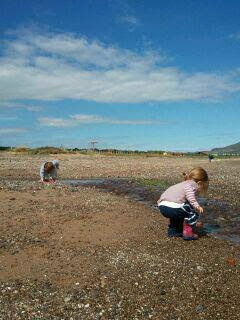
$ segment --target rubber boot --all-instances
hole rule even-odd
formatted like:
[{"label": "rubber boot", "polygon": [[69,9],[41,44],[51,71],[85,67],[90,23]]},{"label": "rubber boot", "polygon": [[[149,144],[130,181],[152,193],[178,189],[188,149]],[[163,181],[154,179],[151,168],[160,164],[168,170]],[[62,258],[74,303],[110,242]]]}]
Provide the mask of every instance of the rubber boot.
[{"label": "rubber boot", "polygon": [[189,241],[193,240],[197,240],[198,239],[198,235],[194,233],[192,227],[188,225],[184,222],[183,225],[183,239]]}]

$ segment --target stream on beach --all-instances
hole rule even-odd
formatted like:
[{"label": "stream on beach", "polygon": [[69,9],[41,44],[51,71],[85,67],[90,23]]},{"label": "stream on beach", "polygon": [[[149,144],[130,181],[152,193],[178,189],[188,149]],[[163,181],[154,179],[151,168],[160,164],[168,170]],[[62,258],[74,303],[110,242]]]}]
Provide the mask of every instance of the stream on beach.
[{"label": "stream on beach", "polygon": [[[240,212],[235,211],[226,203],[216,199],[198,198],[199,203],[204,207],[205,213],[202,219],[204,227],[201,233],[204,234],[208,234],[220,239],[224,239],[236,244],[240,244]],[[158,210],[156,203],[160,196],[160,195],[164,190],[157,186],[147,186],[138,183],[138,181],[133,179],[119,178],[114,179],[106,178],[93,178],[89,179],[63,180],[58,182],[58,183],[74,187],[81,186],[94,187],[118,194],[127,196],[132,199],[142,202],[147,206],[155,210]]]}]

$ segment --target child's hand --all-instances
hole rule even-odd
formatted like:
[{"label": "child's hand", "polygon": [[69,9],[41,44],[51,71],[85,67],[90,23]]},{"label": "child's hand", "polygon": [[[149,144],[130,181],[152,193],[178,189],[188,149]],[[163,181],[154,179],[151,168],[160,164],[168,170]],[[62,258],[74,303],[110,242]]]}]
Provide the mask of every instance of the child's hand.
[{"label": "child's hand", "polygon": [[199,221],[197,222],[196,223],[196,227],[199,228],[203,228],[203,222]]},{"label": "child's hand", "polygon": [[204,213],[203,212],[203,208],[200,206],[196,208],[196,211],[200,214]]}]

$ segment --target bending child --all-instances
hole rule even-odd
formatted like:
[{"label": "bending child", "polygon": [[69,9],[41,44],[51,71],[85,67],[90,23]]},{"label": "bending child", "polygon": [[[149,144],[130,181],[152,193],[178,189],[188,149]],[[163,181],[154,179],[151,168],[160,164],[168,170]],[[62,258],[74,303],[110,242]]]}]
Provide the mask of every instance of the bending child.
[{"label": "bending child", "polygon": [[54,160],[49,162],[44,162],[41,167],[40,170],[40,177],[42,182],[55,182],[57,177],[57,169],[59,169],[59,162],[58,160]]},{"label": "bending child", "polygon": [[193,231],[193,227],[197,226],[198,227],[202,226],[202,222],[198,222],[199,214],[203,214],[203,208],[201,207],[196,199],[196,195],[203,194],[205,195],[207,191],[209,185],[209,181],[207,173],[203,168],[199,167],[193,169],[187,174],[184,173],[184,181],[170,187],[163,193],[158,201],[158,206],[160,211],[164,217],[169,218],[170,222],[168,228],[168,237],[183,237],[184,240],[194,240],[198,239],[198,235]]}]

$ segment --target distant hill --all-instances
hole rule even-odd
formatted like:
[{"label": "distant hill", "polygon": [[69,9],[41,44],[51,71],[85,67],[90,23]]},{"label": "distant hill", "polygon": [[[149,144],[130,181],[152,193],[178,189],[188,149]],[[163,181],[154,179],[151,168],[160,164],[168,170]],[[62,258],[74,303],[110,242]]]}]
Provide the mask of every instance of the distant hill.
[{"label": "distant hill", "polygon": [[240,153],[240,142],[238,142],[238,143],[224,147],[220,148],[215,148],[211,150],[211,152],[216,153]]}]

